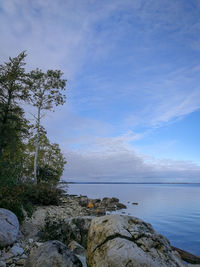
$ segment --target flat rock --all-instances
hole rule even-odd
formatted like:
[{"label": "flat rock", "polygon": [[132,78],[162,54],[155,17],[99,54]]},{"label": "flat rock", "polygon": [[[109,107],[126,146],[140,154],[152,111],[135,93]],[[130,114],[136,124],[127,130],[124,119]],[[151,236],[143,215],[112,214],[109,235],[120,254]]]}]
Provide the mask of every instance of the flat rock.
[{"label": "flat rock", "polygon": [[6,247],[4,246],[12,245],[16,240],[18,235],[19,229],[19,223],[17,218],[15,214],[12,212],[6,209],[0,208],[0,247]]},{"label": "flat rock", "polygon": [[101,217],[97,217],[92,220],[88,236],[88,245],[86,257],[88,267],[114,267],[118,266],[123,267],[170,267],[181,267],[185,265],[173,250],[172,250],[168,240],[164,237],[155,232],[151,225],[137,218],[123,215],[108,215]]}]

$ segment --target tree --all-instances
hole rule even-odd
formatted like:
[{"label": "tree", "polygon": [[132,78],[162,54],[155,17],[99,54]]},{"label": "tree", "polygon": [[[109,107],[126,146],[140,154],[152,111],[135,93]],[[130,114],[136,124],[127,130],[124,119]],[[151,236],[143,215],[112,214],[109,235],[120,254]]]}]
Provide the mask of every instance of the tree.
[{"label": "tree", "polygon": [[13,149],[17,146],[17,142],[21,140],[27,136],[28,132],[27,121],[24,116],[24,112],[19,103],[21,100],[25,101],[29,98],[28,83],[28,78],[24,68],[25,63],[24,60],[26,56],[25,52],[21,52],[17,57],[13,58],[9,58],[9,62],[5,63],[4,65],[0,65],[0,159],[3,151],[8,146]]},{"label": "tree", "polygon": [[[43,130],[43,132],[39,137],[40,149],[38,153],[38,160],[37,177],[37,181],[40,182],[47,182],[53,184],[57,184],[59,181],[64,169],[64,165],[66,164],[66,160],[62,154],[58,144],[55,143],[51,144],[47,137],[45,132]],[[30,139],[27,145],[27,155],[29,155],[26,160],[26,164],[29,169],[29,173],[33,172],[34,166],[34,160],[35,144],[37,137],[37,135],[36,135]]]},{"label": "tree", "polygon": [[37,183],[38,153],[39,149],[39,140],[41,129],[41,119],[44,114],[42,114],[42,111],[53,110],[53,106],[63,105],[65,102],[65,95],[62,93],[65,89],[66,84],[66,80],[60,77],[64,74],[59,70],[48,70],[45,74],[41,69],[37,69],[30,72],[29,76],[30,80],[30,88],[32,92],[31,102],[33,106],[37,108],[37,114],[35,118],[36,120],[35,124],[36,132],[35,152],[34,163],[34,182]]}]

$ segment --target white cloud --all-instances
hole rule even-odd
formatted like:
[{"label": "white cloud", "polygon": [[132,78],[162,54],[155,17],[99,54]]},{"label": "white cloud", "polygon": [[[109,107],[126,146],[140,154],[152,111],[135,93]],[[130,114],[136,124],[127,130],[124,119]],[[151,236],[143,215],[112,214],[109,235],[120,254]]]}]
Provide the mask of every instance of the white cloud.
[{"label": "white cloud", "polygon": [[114,144],[110,143],[107,149],[102,150],[102,146],[96,148],[96,151],[91,152],[85,151],[67,151],[66,154],[68,162],[65,171],[63,175],[63,179],[69,181],[91,181],[136,182],[198,182],[200,174],[200,167],[191,162],[183,161],[175,161],[167,159],[159,160],[142,155],[137,154],[134,150],[125,146],[123,147],[121,143],[117,145],[115,141]]}]

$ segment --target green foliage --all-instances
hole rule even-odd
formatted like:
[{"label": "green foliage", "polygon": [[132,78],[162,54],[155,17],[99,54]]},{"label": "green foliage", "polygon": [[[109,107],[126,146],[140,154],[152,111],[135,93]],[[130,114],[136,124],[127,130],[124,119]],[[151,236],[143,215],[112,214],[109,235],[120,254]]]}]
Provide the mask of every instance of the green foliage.
[{"label": "green foliage", "polygon": [[[44,131],[43,134],[41,134],[39,138],[40,148],[38,154],[38,162],[37,179],[39,183],[44,182],[57,185],[62,175],[66,161],[62,154],[58,144],[55,143],[51,144],[46,135]],[[27,152],[28,156],[26,159],[26,164],[29,169],[29,173],[33,173],[34,158],[35,144],[36,140],[36,136],[35,136],[31,138],[30,138],[26,148],[27,148]]]},{"label": "green foliage", "polygon": [[66,82],[66,80],[61,78],[63,74],[60,70],[49,70],[45,73],[40,70],[41,69],[37,69],[32,71],[29,73],[29,81],[30,89],[32,92],[31,101],[32,105],[38,108],[40,108],[40,110],[49,110],[53,109],[53,104],[57,105],[56,106],[64,104],[66,99],[65,95],[61,92],[65,90]]},{"label": "green foliage", "polygon": [[[34,205],[58,205],[63,191],[60,189],[56,188],[64,169],[65,160],[59,148],[58,144],[51,144],[45,134],[40,122],[42,110],[49,110],[53,109],[53,105],[62,105],[65,101],[65,97],[62,92],[65,88],[66,80],[61,79],[62,73],[58,70],[49,70],[45,73],[38,69],[32,71],[28,73],[24,69],[26,53],[23,52],[16,57],[8,59],[10,60],[0,66],[0,207],[9,209],[17,215],[20,221],[23,220],[25,212],[31,215]],[[36,136],[31,138],[30,130],[33,128],[25,117],[25,113],[22,107],[23,101],[30,103],[39,110],[35,126],[36,132]],[[33,170],[35,149],[37,146],[37,154],[35,157],[39,161],[39,166],[37,174],[40,184],[32,184],[33,178]]]},{"label": "green foliage", "polygon": [[[52,220],[52,219],[48,214],[45,219],[45,223],[44,226],[41,230],[42,233],[41,238],[43,241],[54,240],[58,240],[62,242],[67,245],[69,244],[69,242],[75,239],[75,235],[73,233],[72,229],[67,226],[64,220],[65,219],[57,219],[57,221]],[[66,225],[65,226],[65,227],[62,226]]]},{"label": "green foliage", "polygon": [[30,217],[34,209],[34,205],[58,205],[62,196],[63,192],[61,189],[59,189],[52,185],[46,184],[36,184],[38,185],[32,184],[24,183],[19,185],[11,186],[5,186],[1,187],[0,194],[0,208],[8,209],[14,212],[18,218],[20,222],[24,220],[25,211]]},{"label": "green foliage", "polygon": [[22,182],[27,178],[28,174],[27,169],[25,165],[25,161],[27,157],[27,153],[25,151],[25,144],[21,143],[18,142],[17,146],[13,149],[8,147],[4,150],[2,155],[0,158],[0,186],[11,185],[16,185]]},{"label": "green foliage", "polygon": [[40,144],[39,140],[41,132],[41,119],[44,115],[41,111],[52,110],[54,105],[64,105],[66,97],[63,93],[64,89],[65,91],[66,80],[60,77],[64,74],[59,70],[48,70],[45,74],[41,69],[37,69],[29,72],[30,89],[32,92],[30,100],[33,106],[37,108],[37,116],[34,116],[36,120],[35,122],[36,136],[35,148],[34,161],[34,182],[37,183],[38,163],[38,152],[40,148]]},{"label": "green foliage", "polygon": [[28,83],[27,75],[24,68],[25,63],[24,60],[26,55],[23,51],[20,55],[14,58],[9,58],[9,62],[6,63],[0,66],[0,158],[4,149],[8,147],[16,148],[17,143],[27,136],[28,131],[27,122],[24,117],[24,113],[23,109],[19,105],[19,101],[26,100],[29,98],[29,92],[27,87]]},{"label": "green foliage", "polygon": [[25,188],[24,194],[24,198],[28,200],[33,204],[42,205],[57,205],[60,203],[60,199],[63,193],[63,191],[53,185],[47,184],[34,184],[30,185],[28,184]]},{"label": "green foliage", "polygon": [[58,240],[66,244],[67,245],[73,240],[77,241],[80,244],[85,248],[87,248],[88,234],[88,229],[84,228],[84,218],[82,221],[78,218],[73,218],[71,222],[70,221],[68,222],[61,218],[57,218],[56,220],[48,215],[47,215],[45,219],[45,223],[43,228],[41,230],[42,233],[41,237],[43,241],[54,240]]}]

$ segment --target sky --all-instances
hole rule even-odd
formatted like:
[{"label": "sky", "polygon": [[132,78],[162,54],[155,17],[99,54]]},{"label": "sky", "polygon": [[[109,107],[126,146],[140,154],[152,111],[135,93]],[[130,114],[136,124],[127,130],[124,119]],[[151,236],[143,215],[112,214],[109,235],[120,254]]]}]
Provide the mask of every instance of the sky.
[{"label": "sky", "polygon": [[47,130],[49,139],[53,142],[59,143],[66,158],[67,164],[62,178],[70,182],[84,181],[151,182],[200,182],[200,87],[199,83],[200,71],[200,2],[196,0],[100,0],[0,0],[0,63],[7,61],[9,56],[16,57],[23,49],[27,51],[27,69],[33,69],[38,67],[44,70],[51,69],[60,69],[67,80],[66,94],[67,98],[66,104],[55,108],[55,112],[49,112],[43,119],[42,123]]}]

